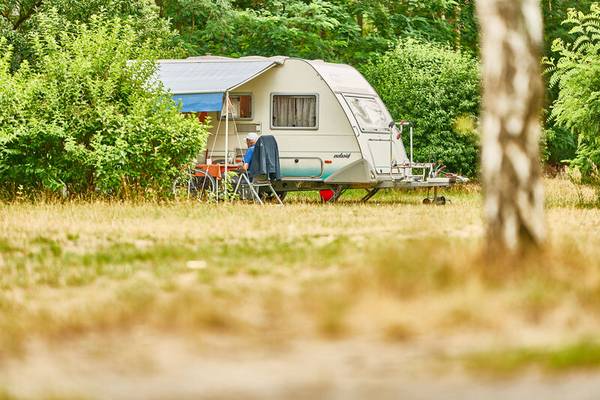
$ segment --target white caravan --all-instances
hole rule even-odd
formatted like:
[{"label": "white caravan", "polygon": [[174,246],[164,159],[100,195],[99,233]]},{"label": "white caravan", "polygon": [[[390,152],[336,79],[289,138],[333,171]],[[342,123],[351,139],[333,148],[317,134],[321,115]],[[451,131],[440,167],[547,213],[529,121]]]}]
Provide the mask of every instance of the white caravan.
[{"label": "white caravan", "polygon": [[[368,190],[365,201],[382,188],[447,187],[467,179],[454,175],[438,176],[435,164],[412,162],[412,127],[404,123],[396,124],[377,93],[360,73],[349,65],[285,57],[251,57],[233,58],[204,56],[178,60],[159,60],[159,79],[181,105],[183,112],[198,113],[200,118],[210,117],[212,126],[206,152],[200,157],[214,163],[220,162],[231,163],[245,151],[244,138],[248,132],[273,135],[278,141],[282,180],[273,184],[277,191],[334,189],[337,197],[344,190],[350,188],[363,188]],[[408,156],[403,140],[411,141]]]}]

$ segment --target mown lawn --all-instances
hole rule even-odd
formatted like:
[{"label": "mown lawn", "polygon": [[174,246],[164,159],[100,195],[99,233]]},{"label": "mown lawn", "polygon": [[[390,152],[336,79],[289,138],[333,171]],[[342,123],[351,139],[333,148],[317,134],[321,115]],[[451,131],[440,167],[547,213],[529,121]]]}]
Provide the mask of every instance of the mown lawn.
[{"label": "mown lawn", "polygon": [[[366,204],[356,202],[362,193],[352,193],[335,205],[319,205],[315,193],[290,196],[285,207],[240,204],[67,202],[0,204],[0,398],[137,398],[179,398],[171,380],[149,387],[146,380],[190,370],[197,360],[204,360],[196,382],[220,376],[224,388],[236,380],[245,394],[252,393],[241,377],[225,378],[217,363],[236,354],[244,355],[246,361],[267,358],[264,354],[304,353],[304,362],[281,364],[292,371],[319,359],[325,350],[341,345],[369,361],[374,354],[413,354],[409,368],[436,375],[446,371],[484,372],[503,376],[533,369],[556,372],[595,368],[600,365],[600,215],[594,190],[562,180],[547,181],[548,246],[537,259],[517,259],[508,264],[490,264],[481,257],[482,231],[480,188],[472,185],[447,193],[453,202],[445,206],[421,206],[422,193],[384,193]],[[116,370],[123,383],[108,394],[103,385]],[[376,366],[361,372],[347,372],[348,379],[380,375]],[[347,363],[341,350],[331,357],[333,370]],[[261,376],[264,395],[278,378]],[[190,398],[197,398],[203,390],[190,386]],[[317,382],[329,388],[329,379],[340,384],[336,376]],[[313,392],[302,392],[306,398],[320,392],[318,384]],[[210,393],[222,393],[217,384]]]}]

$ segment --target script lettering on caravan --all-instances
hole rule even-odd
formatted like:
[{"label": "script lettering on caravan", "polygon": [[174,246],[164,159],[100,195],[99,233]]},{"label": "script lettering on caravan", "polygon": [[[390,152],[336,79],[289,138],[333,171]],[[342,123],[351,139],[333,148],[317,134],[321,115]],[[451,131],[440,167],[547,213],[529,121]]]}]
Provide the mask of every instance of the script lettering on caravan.
[{"label": "script lettering on caravan", "polygon": [[344,152],[336,154],[332,157],[337,158],[350,158],[350,153],[342,153]]}]

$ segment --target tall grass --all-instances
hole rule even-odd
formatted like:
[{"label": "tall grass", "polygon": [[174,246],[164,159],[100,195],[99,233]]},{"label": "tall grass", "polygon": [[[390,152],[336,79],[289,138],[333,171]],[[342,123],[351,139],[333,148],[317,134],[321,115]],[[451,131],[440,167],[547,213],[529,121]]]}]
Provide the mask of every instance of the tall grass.
[{"label": "tall grass", "polygon": [[[345,202],[321,206],[315,194],[292,195],[286,207],[233,204],[207,205],[194,203],[18,202],[0,204],[0,361],[27,353],[31,344],[40,342],[62,347],[78,339],[100,334],[126,337],[140,331],[150,335],[174,335],[191,340],[213,335],[241,338],[258,346],[289,342],[297,339],[328,340],[367,338],[389,345],[422,345],[434,354],[477,360],[477,368],[497,369],[548,364],[554,369],[582,363],[595,368],[600,357],[562,357],[539,350],[539,346],[567,346],[596,338],[600,323],[600,209],[582,207],[581,199],[593,199],[593,191],[561,180],[547,181],[547,218],[550,235],[546,250],[536,259],[515,260],[511,265],[491,265],[479,256],[483,237],[479,190],[475,185],[449,192],[453,203],[443,207],[421,205],[422,191],[407,194],[387,193],[365,205],[356,201],[362,193],[350,193]],[[488,362],[485,354],[501,347],[512,358],[499,366]]]}]

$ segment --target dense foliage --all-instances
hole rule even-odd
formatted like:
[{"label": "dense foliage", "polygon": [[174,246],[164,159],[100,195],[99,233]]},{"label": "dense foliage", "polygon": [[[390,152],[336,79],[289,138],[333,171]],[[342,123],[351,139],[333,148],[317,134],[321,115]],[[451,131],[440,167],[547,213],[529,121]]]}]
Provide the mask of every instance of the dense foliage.
[{"label": "dense foliage", "polygon": [[[206,135],[206,129],[196,121],[182,117],[172,100],[160,87],[148,85],[155,69],[156,48],[161,46],[156,37],[150,41],[142,36],[131,19],[91,17],[88,23],[68,23],[53,10],[37,16],[37,30],[28,36],[32,63],[23,62],[16,71],[11,72],[11,49],[4,39],[0,39],[0,179],[5,188],[47,189],[81,193],[93,191],[115,195],[124,195],[128,190],[166,192],[172,179],[183,165],[190,161],[202,146]],[[136,59],[149,61],[143,62],[127,62]]]},{"label": "dense foliage", "polygon": [[478,155],[478,137],[476,123],[479,107],[479,74],[477,61],[466,54],[437,45],[409,40],[402,42],[392,51],[379,58],[364,68],[364,74],[374,86],[388,107],[395,120],[407,120],[415,123],[416,129],[414,138],[415,160],[421,161],[442,162],[451,171],[473,176],[476,171]]},{"label": "dense foliage", "polygon": [[572,165],[580,169],[584,176],[594,176],[600,180],[598,168],[600,164],[600,5],[592,5],[589,13],[571,10],[565,23],[571,27],[568,40],[557,39],[553,44],[553,49],[559,56],[558,60],[549,61],[550,65],[548,70],[551,74],[550,85],[558,87],[558,96],[552,107],[551,116],[558,125],[577,136],[578,143],[575,157],[572,161]]},{"label": "dense foliage", "polygon": [[159,0],[158,4],[162,15],[170,17],[191,51],[196,54],[210,53],[235,56],[252,55],[285,55],[309,58],[317,58],[359,64],[393,47],[399,37],[414,37],[474,50],[476,46],[477,27],[475,21],[472,0],[393,1],[387,0],[287,0]]},{"label": "dense foliage", "polygon": [[164,43],[163,49],[174,49],[169,52],[173,55],[183,54],[178,48],[179,38],[172,31],[168,21],[158,16],[157,7],[147,0],[0,0],[0,36],[4,36],[13,48],[13,68],[16,68],[21,61],[26,60],[30,61],[34,55],[30,36],[43,32],[46,27],[41,23],[45,16],[53,13],[59,16],[60,23],[68,24],[80,22],[86,23],[95,15],[103,15],[112,18],[126,18],[136,32],[136,36],[141,40],[156,40]]}]

